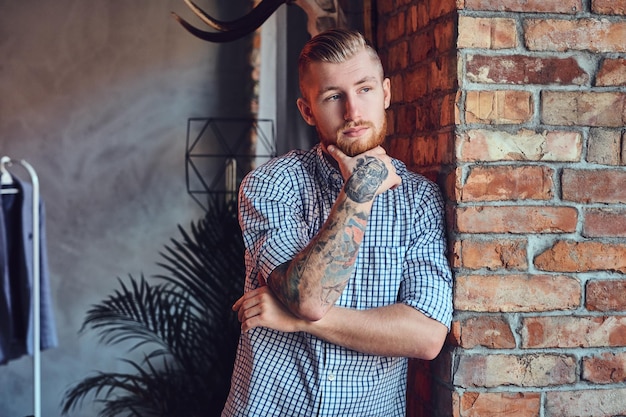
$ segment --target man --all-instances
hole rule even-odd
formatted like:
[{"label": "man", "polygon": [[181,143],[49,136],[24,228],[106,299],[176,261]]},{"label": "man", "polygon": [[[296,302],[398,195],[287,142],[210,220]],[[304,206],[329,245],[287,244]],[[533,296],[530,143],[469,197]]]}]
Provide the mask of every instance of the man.
[{"label": "man", "polygon": [[382,147],[386,132],[385,110],[390,104],[390,80],[384,77],[380,58],[357,31],[331,30],[314,37],[305,45],[299,59],[301,98],[296,102],[305,121],[316,128],[321,142],[309,151],[293,151],[254,170],[243,180],[240,191],[240,221],[246,247],[246,271],[245,294],[233,305],[243,326],[229,395],[222,416],[354,416],[405,416],[407,358],[434,359],[442,348],[451,320],[451,272],[445,256],[446,249],[442,199],[435,184],[408,170],[400,161],[390,158]]}]

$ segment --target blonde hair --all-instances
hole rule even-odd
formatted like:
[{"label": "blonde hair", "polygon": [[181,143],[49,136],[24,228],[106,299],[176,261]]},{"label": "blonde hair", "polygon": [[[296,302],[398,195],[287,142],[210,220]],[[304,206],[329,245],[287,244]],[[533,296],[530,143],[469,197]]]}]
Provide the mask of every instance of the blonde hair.
[{"label": "blonde hair", "polygon": [[348,29],[331,29],[316,35],[307,42],[300,53],[298,61],[298,68],[301,92],[303,92],[303,79],[311,63],[316,62],[339,63],[345,62],[363,50],[367,51],[370,56],[379,68],[381,80],[384,76],[382,64],[376,51],[359,31]]}]

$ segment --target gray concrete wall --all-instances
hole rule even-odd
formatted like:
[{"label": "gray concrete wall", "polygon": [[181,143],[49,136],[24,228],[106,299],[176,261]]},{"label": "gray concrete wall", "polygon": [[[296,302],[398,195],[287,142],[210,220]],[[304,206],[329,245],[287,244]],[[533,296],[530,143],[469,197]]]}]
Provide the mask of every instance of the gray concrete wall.
[{"label": "gray concrete wall", "polygon": [[[118,285],[115,277],[158,273],[159,252],[171,237],[178,237],[177,224],[187,225],[203,216],[200,206],[186,194],[184,167],[186,120],[190,117],[242,117],[248,114],[246,40],[222,45],[204,43],[187,34],[168,14],[173,10],[193,20],[182,0],[0,0],[0,154],[29,161],[39,174],[47,218],[48,254],[54,307],[60,346],[42,353],[42,417],[59,417],[61,397],[67,388],[96,370],[117,371],[124,351],[98,345],[94,333],[77,334],[88,307],[109,295]],[[26,357],[0,367],[0,417],[32,415],[32,358]],[[235,17],[248,0],[203,1],[199,4],[224,19]],[[91,403],[72,416],[94,416]],[[16,166],[11,171],[25,179],[25,172]],[[218,11],[216,3],[234,9]]]}]

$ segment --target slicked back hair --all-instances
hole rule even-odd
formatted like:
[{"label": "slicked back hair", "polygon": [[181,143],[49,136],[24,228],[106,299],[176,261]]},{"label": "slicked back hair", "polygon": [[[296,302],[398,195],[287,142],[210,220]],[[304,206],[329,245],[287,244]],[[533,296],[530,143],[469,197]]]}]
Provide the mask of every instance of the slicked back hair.
[{"label": "slicked back hair", "polygon": [[348,29],[331,29],[316,35],[307,42],[300,53],[298,61],[299,81],[301,93],[304,95],[303,81],[311,63],[315,62],[338,63],[343,63],[350,59],[360,52],[366,50],[372,59],[379,67],[381,80],[384,76],[382,64],[376,51],[359,31]]}]

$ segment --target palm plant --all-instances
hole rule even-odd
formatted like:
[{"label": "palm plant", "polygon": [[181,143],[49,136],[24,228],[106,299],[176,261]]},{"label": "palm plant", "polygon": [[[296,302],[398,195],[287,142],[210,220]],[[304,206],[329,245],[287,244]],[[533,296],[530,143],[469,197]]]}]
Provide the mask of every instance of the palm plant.
[{"label": "palm plant", "polygon": [[97,332],[101,343],[109,345],[132,342],[130,351],[144,355],[142,360],[123,359],[134,372],[128,373],[99,372],[84,379],[67,390],[62,401],[62,410],[64,415],[79,407],[90,394],[102,405],[99,417],[133,416],[194,417],[219,415],[228,393],[229,385],[239,332],[237,318],[231,309],[232,302],[241,294],[245,268],[243,260],[244,249],[234,205],[211,207],[204,218],[192,225],[189,233],[179,226],[182,239],[173,239],[161,254],[164,261],[157,264],[166,271],[147,280],[143,275],[138,279],[131,276],[128,285],[118,278],[120,288],[89,310],[81,328],[81,333],[89,329]]}]

